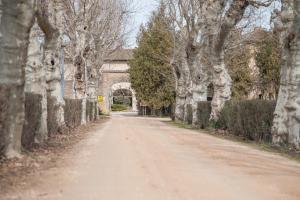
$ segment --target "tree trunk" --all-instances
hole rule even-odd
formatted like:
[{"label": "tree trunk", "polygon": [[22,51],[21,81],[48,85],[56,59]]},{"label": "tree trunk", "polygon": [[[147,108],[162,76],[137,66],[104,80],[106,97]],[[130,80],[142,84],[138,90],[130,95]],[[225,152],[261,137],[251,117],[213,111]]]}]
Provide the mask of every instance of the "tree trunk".
[{"label": "tree trunk", "polygon": [[28,52],[28,57],[25,76],[26,78],[25,87],[25,91],[42,95],[42,112],[40,122],[39,130],[35,134],[35,143],[42,143],[46,140],[48,135],[47,124],[47,91],[46,74],[46,70],[45,65],[42,64],[42,58],[41,45],[37,38],[38,36],[35,28],[37,28],[35,25],[31,30],[30,38],[30,42]]},{"label": "tree trunk", "polygon": [[192,91],[192,103],[191,101],[193,115],[192,122],[193,126],[197,126],[198,120],[198,103],[202,101],[207,101],[208,87],[209,83],[211,79],[211,74],[209,70],[209,67],[203,62],[201,62],[202,57],[203,55],[199,52],[201,51],[197,51],[195,57],[190,66],[190,72],[192,80],[192,87],[191,85]]},{"label": "tree trunk", "polygon": [[213,63],[213,68],[214,72],[213,77],[214,90],[214,94],[213,99],[211,104],[212,108],[211,115],[211,120],[217,121],[222,110],[226,102],[226,101],[230,100],[231,96],[231,90],[232,80],[229,74],[225,64],[223,55]]},{"label": "tree trunk", "polygon": [[178,121],[183,121],[184,119],[184,115],[185,111],[184,113],[185,105],[185,97],[184,97],[177,95],[176,98],[175,113],[175,120]]},{"label": "tree trunk", "polygon": [[49,99],[53,99],[54,106],[55,110],[50,111],[54,113],[55,122],[50,123],[56,123],[59,129],[65,125],[64,118],[64,107],[65,103],[63,98],[62,93],[60,62],[62,43],[62,21],[63,19],[61,15],[62,9],[60,4],[56,1],[42,1],[40,0],[39,8],[37,16],[37,20],[38,24],[44,33],[45,35],[44,53],[43,58],[43,63],[47,71],[46,75],[47,85],[47,95]]},{"label": "tree trunk", "polygon": [[3,154],[9,158],[19,156],[21,149],[21,137],[24,120],[24,93],[25,73],[25,69],[27,57],[27,52],[29,40],[29,31],[33,24],[34,8],[34,1],[32,0],[23,1],[17,0],[0,0],[0,7],[0,66],[0,106],[1,110],[0,117],[0,154]]},{"label": "tree trunk", "polygon": [[300,2],[291,0],[289,1],[284,1],[282,5],[282,12],[280,17],[281,27],[277,27],[280,32],[281,30],[280,38],[282,49],[281,81],[276,109],[274,115],[273,132],[273,143],[278,144],[287,143],[287,142],[297,148],[300,148],[300,43],[299,39],[300,35],[299,27],[300,23],[300,17],[298,13],[300,12]]},{"label": "tree trunk", "polygon": [[[214,94],[212,104],[211,120],[217,121],[226,101],[231,98],[231,89],[232,81],[229,74],[224,61],[224,48],[225,42],[230,32],[241,20],[244,15],[245,11],[251,2],[247,0],[237,0],[231,2],[226,9],[227,4],[222,1],[207,1],[208,10],[207,8],[206,13],[208,20],[208,24],[206,32],[209,34],[205,37],[203,37],[208,43],[208,55],[213,71]],[[224,15],[224,10],[226,12]]]},{"label": "tree trunk", "polygon": [[85,66],[81,66],[86,64],[83,62],[84,63],[75,65],[76,69],[75,86],[75,98],[78,99],[82,99],[82,115],[81,124],[84,125],[87,123],[86,114],[86,104],[87,100],[86,85],[85,70]]},{"label": "tree trunk", "polygon": [[189,90],[186,95],[184,109],[184,121],[185,123],[189,123],[189,119],[191,116],[189,115],[193,113],[190,113],[189,106],[191,106],[192,105],[193,97],[191,92]]},{"label": "tree trunk", "polygon": [[[274,114],[273,128],[272,129],[273,143],[278,145],[283,144],[288,144],[288,123],[287,125],[288,118],[288,114],[286,109],[284,108],[287,103],[289,94],[288,90],[289,76],[290,72],[289,66],[291,66],[291,60],[292,60],[291,56],[290,51],[286,43],[286,39],[288,35],[292,25],[293,11],[293,6],[292,1],[282,4],[282,12],[287,14],[283,16],[291,16],[283,20],[281,15],[276,16],[275,23],[274,21],[275,27],[275,31],[279,33],[280,42],[281,48],[282,46],[281,53],[281,68],[280,77],[281,75],[280,85],[277,103],[276,108]],[[285,23],[282,22],[285,21]]]},{"label": "tree trunk", "polygon": [[190,72],[188,66],[186,52],[187,51],[183,50],[182,49],[181,54],[179,59],[179,63],[173,64],[172,63],[173,69],[173,71],[176,82],[176,86],[175,113],[175,120],[178,121],[183,121],[185,120],[186,112],[186,108],[185,110],[186,104],[186,100],[188,92],[188,88],[190,85],[191,80],[190,77]]},{"label": "tree trunk", "polygon": [[[294,26],[298,26],[293,30],[297,31],[297,40],[293,42],[291,49],[293,60],[290,72],[289,94],[285,108],[287,110],[288,116],[288,121],[289,143],[296,147],[298,150],[300,147],[300,41],[299,39],[300,35],[300,31],[298,30],[300,25],[300,16],[297,16],[295,22]],[[297,12],[299,13],[300,11],[300,7],[298,4]]]},{"label": "tree trunk", "polygon": [[76,55],[74,59],[75,73],[75,82],[74,86],[75,92],[75,98],[80,99],[82,99],[83,104],[82,111],[82,117],[81,124],[84,124],[83,125],[87,123],[86,114],[86,105],[84,105],[84,101],[86,104],[87,98],[87,86],[88,82],[87,75],[87,61],[86,57],[85,52],[84,53],[87,43],[86,44],[87,38],[87,32],[86,27],[81,27],[81,25],[77,31],[79,34],[79,38],[78,43],[76,47]]}]

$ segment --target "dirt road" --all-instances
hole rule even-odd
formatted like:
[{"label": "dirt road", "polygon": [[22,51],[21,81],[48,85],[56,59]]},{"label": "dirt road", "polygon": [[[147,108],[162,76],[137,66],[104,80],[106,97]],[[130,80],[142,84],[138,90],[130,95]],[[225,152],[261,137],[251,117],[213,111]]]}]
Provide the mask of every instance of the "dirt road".
[{"label": "dirt road", "polygon": [[33,179],[37,183],[26,190],[15,193],[5,199],[74,200],[300,200],[300,164],[274,154],[263,152],[241,144],[221,139],[194,131],[177,128],[166,124],[163,119],[141,118],[126,114],[114,114],[111,120],[99,126],[97,131],[90,133],[89,137],[76,146],[71,155],[67,156],[61,167],[50,170]]}]

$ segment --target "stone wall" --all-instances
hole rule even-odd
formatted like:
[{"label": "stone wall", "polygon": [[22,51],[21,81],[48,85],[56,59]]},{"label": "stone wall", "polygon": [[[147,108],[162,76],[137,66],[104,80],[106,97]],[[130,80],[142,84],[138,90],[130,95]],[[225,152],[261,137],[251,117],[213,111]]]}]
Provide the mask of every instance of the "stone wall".
[{"label": "stone wall", "polygon": [[119,72],[103,72],[102,75],[99,85],[98,91],[97,94],[104,97],[104,100],[102,110],[103,113],[109,114],[110,110],[110,103],[111,89],[114,84],[125,82],[130,82],[129,73]]}]

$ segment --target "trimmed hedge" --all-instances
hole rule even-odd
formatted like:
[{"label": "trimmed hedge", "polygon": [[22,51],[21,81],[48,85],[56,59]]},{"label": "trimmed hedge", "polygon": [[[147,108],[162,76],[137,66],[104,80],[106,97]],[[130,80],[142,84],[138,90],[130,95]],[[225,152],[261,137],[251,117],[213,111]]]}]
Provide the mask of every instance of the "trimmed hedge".
[{"label": "trimmed hedge", "polygon": [[252,101],[243,101],[235,102],[233,101],[227,102],[220,116],[220,118],[216,124],[216,128],[227,129],[231,133],[238,136],[242,136],[243,138],[253,140],[259,142],[271,142],[272,138],[271,131],[273,119],[273,115],[276,106],[276,102],[274,101],[250,100]]},{"label": "trimmed hedge", "polygon": [[36,133],[39,129],[41,124],[42,106],[42,95],[31,93],[25,93],[25,122],[23,128],[22,138],[21,143],[22,141],[22,146],[26,148],[27,149],[31,148],[34,143]]},{"label": "trimmed hedge", "polygon": [[82,100],[78,99],[65,99],[65,103],[64,114],[65,122],[67,127],[73,128],[77,127],[81,125],[82,109]]},{"label": "trimmed hedge", "polygon": [[198,122],[197,120],[196,125],[202,129],[208,128],[210,125],[211,124],[209,118],[210,120],[211,108],[211,102],[199,102],[198,105],[197,116]]},{"label": "trimmed hedge", "polygon": [[[245,139],[253,140],[259,142],[271,142],[272,138],[271,133],[272,124],[273,120],[273,114],[275,110],[276,102],[274,101],[250,100],[248,101],[230,101],[226,103],[224,108],[220,115],[219,120],[215,124],[214,128],[226,130],[231,134],[242,137]],[[198,104],[198,115],[200,128],[206,128],[210,126],[209,118],[211,109],[210,102],[202,102]]]},{"label": "trimmed hedge", "polygon": [[8,123],[9,123],[9,119],[7,119],[7,114],[9,111],[9,105],[10,89],[9,87],[4,85],[0,85],[0,155],[2,155],[3,154],[7,144],[8,138],[8,134],[6,134],[7,130],[4,128],[8,128],[5,126],[7,122]]},{"label": "trimmed hedge", "polygon": [[48,95],[47,100],[47,117],[48,135],[50,136],[59,132],[60,128],[56,120],[56,115],[59,108],[57,104],[56,106],[56,99],[53,97],[49,97]]},{"label": "trimmed hedge", "polygon": [[96,120],[97,118],[97,102],[93,101],[91,101],[87,100],[86,105],[86,116],[87,122]]},{"label": "trimmed hedge", "polygon": [[112,104],[111,107],[111,109],[113,112],[118,111],[125,111],[129,108],[125,105],[123,104]]},{"label": "trimmed hedge", "polygon": [[186,115],[187,113],[186,120],[185,118],[187,124],[192,124],[193,120],[193,111],[191,103],[190,105],[189,103],[186,107],[187,110],[185,111],[187,112]]}]

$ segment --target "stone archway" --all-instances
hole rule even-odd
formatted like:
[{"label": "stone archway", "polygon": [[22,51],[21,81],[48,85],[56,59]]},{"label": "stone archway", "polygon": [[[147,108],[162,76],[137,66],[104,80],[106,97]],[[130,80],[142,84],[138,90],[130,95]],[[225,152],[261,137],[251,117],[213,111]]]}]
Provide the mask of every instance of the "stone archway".
[{"label": "stone archway", "polygon": [[112,106],[113,98],[113,93],[118,90],[129,90],[131,92],[132,96],[132,111],[136,112],[137,110],[137,102],[135,92],[132,88],[131,85],[131,83],[127,82],[119,82],[121,83],[116,83],[111,86],[111,89],[109,95],[109,104],[107,106],[107,110],[110,110],[111,104]]},{"label": "stone archway", "polygon": [[126,89],[132,91],[132,103],[133,111],[137,111],[137,105],[135,93],[133,89],[131,88],[130,77],[128,70],[130,69],[129,61],[132,59],[133,52],[129,49],[122,49],[116,51],[106,58],[105,61],[100,70],[101,77],[99,81],[98,86],[97,95],[103,97],[103,101],[99,105],[102,113],[106,114],[110,114],[111,106],[113,99],[113,92],[119,89]]}]

